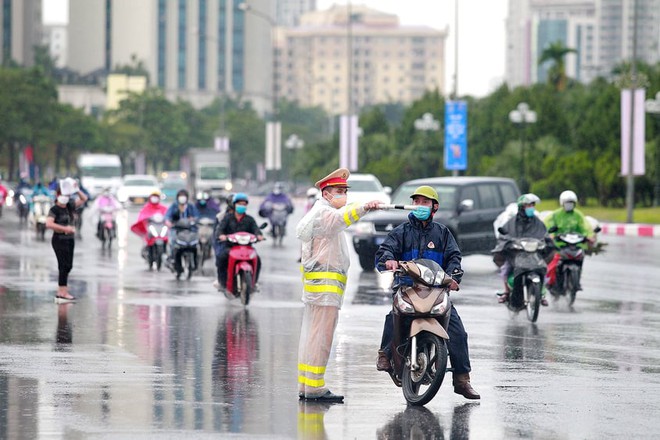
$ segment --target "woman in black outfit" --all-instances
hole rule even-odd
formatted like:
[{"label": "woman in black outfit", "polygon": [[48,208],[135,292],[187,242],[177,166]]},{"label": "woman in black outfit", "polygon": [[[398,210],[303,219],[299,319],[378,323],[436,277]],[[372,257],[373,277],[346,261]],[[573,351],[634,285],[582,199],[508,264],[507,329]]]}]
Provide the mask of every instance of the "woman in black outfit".
[{"label": "woman in black outfit", "polygon": [[61,194],[61,190],[58,186],[56,193],[57,197],[56,202],[50,210],[46,222],[46,227],[53,230],[52,243],[58,262],[59,277],[58,282],[58,290],[55,299],[56,302],[64,302],[75,301],[76,298],[69,293],[67,285],[69,272],[71,271],[74,252],[74,239],[76,231],[74,225],[74,213],[76,208],[84,204],[87,200],[87,196],[76,186],[78,199],[74,201],[67,196]]}]

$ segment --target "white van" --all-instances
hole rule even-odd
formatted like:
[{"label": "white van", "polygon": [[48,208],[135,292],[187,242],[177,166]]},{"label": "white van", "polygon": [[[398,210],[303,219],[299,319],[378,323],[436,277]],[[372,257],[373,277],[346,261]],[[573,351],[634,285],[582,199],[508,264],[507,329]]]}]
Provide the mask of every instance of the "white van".
[{"label": "white van", "polygon": [[122,183],[122,174],[121,161],[119,155],[109,154],[81,154],[78,158],[77,164],[82,186],[89,191],[91,198],[94,198],[102,192],[105,188],[110,187],[112,192],[115,194]]}]

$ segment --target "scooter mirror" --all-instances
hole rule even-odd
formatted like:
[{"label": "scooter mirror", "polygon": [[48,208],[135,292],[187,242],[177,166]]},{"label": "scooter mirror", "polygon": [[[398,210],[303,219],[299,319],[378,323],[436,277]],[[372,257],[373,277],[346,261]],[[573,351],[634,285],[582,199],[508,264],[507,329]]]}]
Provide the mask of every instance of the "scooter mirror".
[{"label": "scooter mirror", "polygon": [[507,234],[506,230],[502,227],[499,227],[498,230],[499,233],[503,235],[507,235]]},{"label": "scooter mirror", "polygon": [[269,223],[266,222],[262,223],[259,227],[259,229],[264,229],[269,225],[267,224]]}]

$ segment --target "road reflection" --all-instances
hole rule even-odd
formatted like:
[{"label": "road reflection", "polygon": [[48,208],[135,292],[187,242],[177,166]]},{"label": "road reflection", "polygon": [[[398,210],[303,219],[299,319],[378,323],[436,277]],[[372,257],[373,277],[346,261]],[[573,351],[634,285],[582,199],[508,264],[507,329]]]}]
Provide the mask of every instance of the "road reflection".
[{"label": "road reflection", "polygon": [[331,403],[311,402],[299,401],[298,420],[298,440],[324,440],[328,438],[325,428],[324,420],[325,414],[333,404]]},{"label": "road reflection", "polygon": [[424,407],[414,406],[409,406],[402,412],[398,413],[383,427],[377,430],[376,438],[380,440],[398,439],[403,440],[411,439],[420,440],[439,440],[444,439],[443,429],[437,416],[428,409]]},{"label": "road reflection", "polygon": [[56,339],[55,351],[69,351],[72,343],[72,329],[68,319],[68,314],[70,307],[74,305],[69,303],[66,304],[58,304]]},{"label": "road reflection", "polygon": [[509,322],[505,329],[504,339],[502,347],[503,353],[503,359],[511,361],[528,361],[526,360],[540,361],[544,359],[545,353],[545,337],[542,331],[534,323],[525,323]]},{"label": "road reflection", "polygon": [[213,401],[226,403],[219,410],[220,414],[216,414],[216,430],[237,433],[243,432],[246,422],[254,422],[246,419],[246,403],[249,399],[251,389],[258,386],[259,379],[255,374],[257,370],[254,366],[257,360],[259,340],[257,323],[250,317],[248,309],[242,309],[238,311],[228,310],[218,324],[212,366],[213,394]]}]

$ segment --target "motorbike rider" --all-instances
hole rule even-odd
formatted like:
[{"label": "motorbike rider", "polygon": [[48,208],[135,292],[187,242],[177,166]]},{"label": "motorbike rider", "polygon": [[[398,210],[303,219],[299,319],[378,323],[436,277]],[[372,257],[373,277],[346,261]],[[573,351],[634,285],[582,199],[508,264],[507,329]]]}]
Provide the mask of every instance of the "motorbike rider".
[{"label": "motorbike rider", "polygon": [[[235,193],[232,198],[233,212],[225,214],[221,219],[218,219],[214,228],[214,236],[218,242],[222,243],[216,255],[217,280],[212,284],[216,289],[221,290],[225,288],[227,281],[227,273],[229,257],[229,251],[234,244],[226,241],[228,235],[238,232],[247,232],[255,235],[260,242],[264,239],[263,235],[254,218],[246,213],[249,200],[248,196],[244,193]],[[261,267],[261,258],[258,256],[255,280],[258,281]]]},{"label": "motorbike rider", "polygon": [[168,259],[170,263],[174,263],[174,258],[173,251],[176,234],[175,224],[182,219],[190,219],[192,223],[199,218],[199,213],[195,205],[189,202],[189,195],[188,191],[184,189],[180,189],[176,195],[176,199],[169,207],[165,215],[166,224],[170,230],[169,245],[169,254]]},{"label": "motorbike rider", "polygon": [[199,192],[196,197],[196,203],[195,205],[199,213],[199,218],[204,218],[215,219],[215,218],[219,211],[219,207],[207,192]]},{"label": "motorbike rider", "polygon": [[[147,204],[146,202],[138,214],[137,221],[130,227],[131,231],[143,238],[147,233],[147,228],[144,221],[157,214],[165,216],[168,209],[169,208],[161,203],[161,194],[159,191],[155,191],[150,194]],[[144,248],[143,253],[144,255]]]},{"label": "motorbike rider", "polygon": [[[595,243],[595,235],[589,223],[582,212],[576,208],[578,200],[576,193],[571,190],[566,190],[561,193],[559,199],[560,208],[557,209],[544,219],[544,224],[548,230],[554,227],[558,229],[552,234],[556,236],[567,233],[577,233],[587,238],[587,244],[579,245],[584,248],[591,246]],[[546,278],[548,286],[553,285],[556,279],[556,269],[560,258],[560,254],[556,253],[553,259],[548,265]],[[559,248],[564,247],[566,244],[559,241],[555,241],[555,245]],[[577,285],[577,290],[581,290],[581,286]]]},{"label": "motorbike rider", "polygon": [[[264,199],[259,208],[259,216],[269,219],[272,228],[271,233],[274,233],[274,229],[272,225],[273,222],[271,218],[273,211],[273,205],[277,203],[285,205],[287,214],[291,214],[294,209],[291,199],[284,193],[284,185],[280,182],[276,182],[270,194]],[[286,229],[286,222],[284,226]]]},{"label": "motorbike rider", "polygon": [[[393,229],[375,253],[378,270],[395,270],[399,267],[398,262],[422,258],[430,259],[437,262],[447,274],[452,276],[451,290],[458,290],[463,272],[461,268],[461,252],[452,234],[446,226],[432,220],[439,207],[439,195],[433,187],[424,185],[417,188],[410,196],[413,202],[418,208],[408,215],[408,221]],[[452,304],[448,330],[449,339],[448,344],[449,355],[453,369],[453,380],[454,392],[468,399],[480,399],[480,395],[471,387],[469,374],[471,370],[468,347],[468,335],[455,308]],[[380,350],[378,351],[377,370],[388,372],[391,368],[390,357],[391,359],[390,345],[393,339],[393,316],[390,310],[385,320]],[[412,285],[411,280],[402,277],[394,281],[396,289],[402,285]]]},{"label": "motorbike rider", "polygon": [[[100,214],[101,210],[107,207],[111,208],[114,212],[118,210],[122,207],[121,203],[115,198],[111,191],[111,187],[105,187],[100,195],[96,199],[93,206],[96,210]],[[97,224],[97,236],[100,240],[103,235],[103,222],[100,215]],[[116,222],[117,221],[113,220],[114,231],[116,231]]]},{"label": "motorbike rider", "polygon": [[[2,208],[5,202],[5,200],[8,194],[8,190],[2,183],[0,179],[0,217],[2,214]],[[0,178],[1,180],[1,175]]]},{"label": "motorbike rider", "polygon": [[[527,237],[542,240],[549,240],[545,224],[536,216],[536,204],[540,201],[539,197],[532,193],[528,193],[520,196],[517,200],[518,210],[515,217],[510,218],[502,227],[504,234],[500,239],[505,240],[511,238]],[[504,261],[500,268],[500,272],[504,285],[504,293],[498,297],[498,303],[507,303],[511,291],[508,282],[508,278],[513,269],[509,261]],[[541,303],[544,307],[548,305],[546,297],[546,289],[543,287]]]},{"label": "motorbike rider", "polygon": [[298,389],[300,399],[327,402],[343,402],[343,396],[332,393],[326,386],[324,378],[340,310],[342,306],[350,261],[347,243],[344,231],[371,210],[378,209],[380,202],[372,201],[362,204],[351,204],[346,206],[347,193],[349,186],[347,182],[350,172],[344,168],[339,168],[314,184],[321,192],[321,198],[296,226],[296,235],[302,241],[303,301],[305,306],[298,352]]}]

